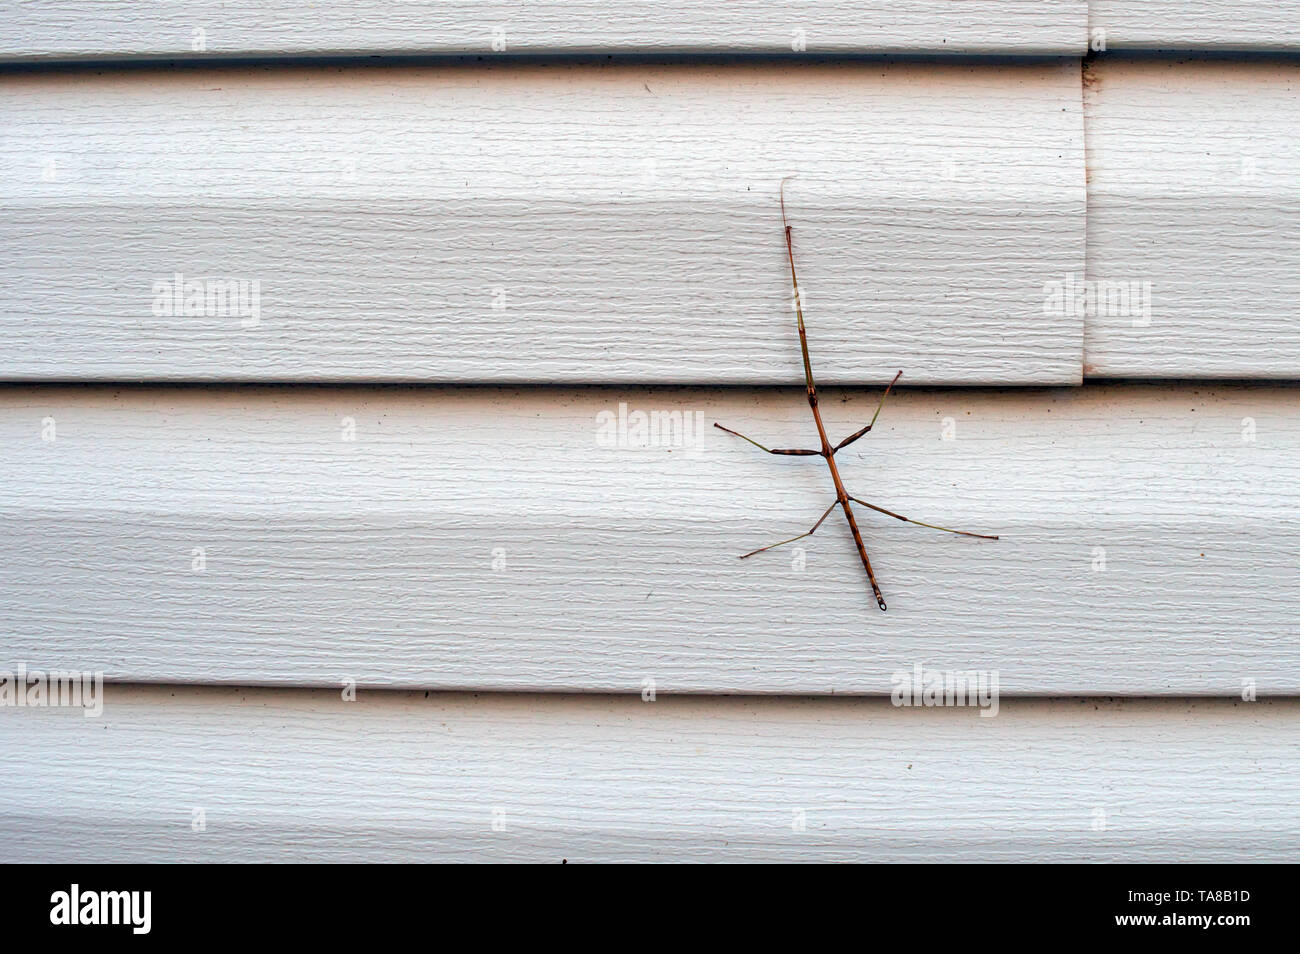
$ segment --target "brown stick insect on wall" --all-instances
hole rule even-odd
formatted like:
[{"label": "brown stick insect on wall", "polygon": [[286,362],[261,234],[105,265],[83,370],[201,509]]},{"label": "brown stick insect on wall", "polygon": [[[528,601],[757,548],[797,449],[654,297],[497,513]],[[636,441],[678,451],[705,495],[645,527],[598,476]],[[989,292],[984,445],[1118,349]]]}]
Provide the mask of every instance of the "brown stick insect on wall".
[{"label": "brown stick insect on wall", "polygon": [[837,497],[808,532],[792,538],[743,554],[741,559],[811,536],[838,505],[842,508],[878,605],[882,612],[888,608],[875,576],[850,502],[902,521],[937,530],[983,539],[998,540],[997,536],[966,532],[917,521],[849,495],[840,476],[835,460],[835,454],[871,431],[893,386],[903,374],[900,370],[886,389],[870,422],[832,447],[820,414],[817,392],[811,367],[802,303],[793,256],[792,231],[786,214],[784,190],[788,177],[780,183],[780,200],[806,384],[807,397],[821,441],[821,449],[770,449],[747,437],[715,422],[715,427],[741,438],[770,454],[800,456],[820,456],[826,459]]}]

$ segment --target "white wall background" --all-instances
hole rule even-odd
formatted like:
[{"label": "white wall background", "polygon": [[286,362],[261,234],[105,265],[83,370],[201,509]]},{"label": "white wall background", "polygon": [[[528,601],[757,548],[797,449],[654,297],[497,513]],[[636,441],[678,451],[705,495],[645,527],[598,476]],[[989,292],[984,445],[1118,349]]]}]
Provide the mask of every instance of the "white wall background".
[{"label": "white wall background", "polygon": [[[50,860],[1296,860],[1296,732],[1300,317],[1296,313],[1297,66],[1295,5],[1247,2],[907,2],[884,7],[724,4],[232,4],[61,1],[0,6],[0,570],[0,670],[101,670],[110,682],[99,719],[61,708],[0,707],[0,734],[25,765],[0,796],[0,832],[39,843]],[[791,313],[776,183],[794,173],[787,195],[823,409],[834,436],[869,421],[884,381],[906,372],[874,431],[839,456],[850,493],[915,518],[1002,536],[995,542],[956,538],[872,514],[861,519],[890,612],[877,612],[841,519],[792,548],[739,562],[738,553],[807,530],[833,496],[820,460],[771,457],[711,427],[715,420],[775,447],[814,444]],[[999,674],[999,714],[891,705],[892,676],[915,666]],[[176,277],[258,282],[257,315],[160,310],[156,285]],[[602,444],[601,415],[624,406],[701,425],[650,448]],[[1097,309],[1054,308],[1053,290],[1101,280],[1134,292]]]}]

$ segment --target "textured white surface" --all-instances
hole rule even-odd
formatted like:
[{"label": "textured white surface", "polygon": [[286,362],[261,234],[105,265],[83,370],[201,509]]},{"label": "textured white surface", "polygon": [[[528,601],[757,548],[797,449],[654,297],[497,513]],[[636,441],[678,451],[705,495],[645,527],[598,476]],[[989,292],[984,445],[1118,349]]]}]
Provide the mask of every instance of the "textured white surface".
[{"label": "textured white surface", "polygon": [[1300,378],[1300,85],[1300,63],[1271,61],[1155,60],[1102,59],[1088,67],[1085,100],[1088,161],[1087,267],[1089,280],[1150,284],[1150,319],[1121,311],[1089,316],[1085,323],[1085,373],[1110,376]]},{"label": "textured white surface", "polygon": [[[896,0],[885,3],[863,3],[846,0],[774,4],[764,0],[483,0],[238,0],[7,0],[0,30],[0,57],[12,59],[161,56],[207,57],[288,54],[463,53],[524,52],[724,52],[791,53],[801,42],[809,55],[831,52],[986,53],[1082,53],[1088,7],[1084,0]],[[202,30],[202,52],[196,52],[197,30]]]},{"label": "textured white surface", "polygon": [[1088,4],[1090,28],[1105,30],[1106,49],[1262,50],[1287,51],[1300,48],[1300,3],[1295,0],[1091,0]]},{"label": "textured white surface", "polygon": [[[863,513],[868,546],[892,609],[876,612],[838,514],[804,546],[738,562],[735,554],[808,528],[831,495],[821,461],[770,457],[710,428],[698,445],[629,450],[596,445],[602,410],[695,411],[778,446],[811,444],[812,426],[798,390],[6,387],[0,397],[0,669],[60,666],[182,686],[112,686],[101,720],[64,710],[0,708],[0,744],[31,757],[0,789],[0,832],[13,860],[759,860],[1300,861],[1300,700],[1014,700],[1010,694],[1298,694],[1300,390],[1176,385],[1012,391],[902,391],[872,433],[841,458],[851,492],[920,518],[1004,534],[998,543],[958,539]],[[749,65],[305,69],[9,74],[0,83],[0,379],[788,383],[799,375],[774,194],[788,172],[816,366],[824,383],[882,381],[902,366],[910,383],[1078,383],[1084,321],[1043,312],[1043,285],[1085,269],[1084,123],[1077,64],[820,66],[785,60]],[[1103,315],[1089,319],[1087,364],[1094,375],[1298,377],[1295,65],[1275,62],[1101,61],[1088,67],[1088,278],[1153,282],[1151,324]],[[765,4],[353,3],[76,3],[5,3],[0,59],[488,51],[499,19],[511,52],[623,50],[781,52],[805,28],[809,52],[1080,52],[1082,2],[769,6]],[[1091,13],[1110,47],[1291,48],[1295,4],[1097,2]],[[897,709],[881,698],[684,697],[675,692],[888,694],[894,672],[914,667],[997,671],[1003,698],[995,719],[967,709]],[[260,281],[262,321],[152,314],[152,284],[175,273]],[[869,419],[877,392],[828,390],[823,404],[835,435]],[[624,697],[384,692],[378,686],[623,691]],[[360,681],[360,701],[290,687]],[[275,690],[185,684],[274,683]]]},{"label": "textured white surface", "polygon": [[350,704],[333,691],[110,687],[101,719],[58,708],[0,710],[0,741],[10,753],[41,753],[9,776],[0,795],[0,829],[12,861],[437,860],[575,862],[608,860],[1137,861],[1300,861],[1300,702],[1004,700],[995,718],[981,718],[971,709],[895,708],[886,700],[706,699],[434,695],[364,691]]},{"label": "textured white surface", "polygon": [[[1018,65],[486,66],[481,68],[299,69],[9,75],[0,86],[0,379],[794,383],[801,381],[777,197],[779,179],[797,173],[788,193],[809,320],[826,347],[818,360],[823,382],[879,383],[905,366],[913,383],[1076,383],[1081,372],[1082,319],[1044,311],[1044,283],[1084,269],[1083,114],[1077,61]],[[247,329],[232,315],[156,315],[154,285],[175,275],[260,282],[260,324]]]},{"label": "textured white surface", "polygon": [[[964,539],[866,514],[864,534],[891,610],[877,611],[841,517],[832,520],[798,552],[778,550],[741,562],[737,554],[807,530],[833,497],[822,460],[769,456],[709,426],[716,419],[773,446],[803,446],[816,439],[807,406],[798,390],[197,389],[15,388],[0,392],[0,605],[4,613],[1,665],[101,669],[121,680],[335,685],[342,678],[408,687],[633,690],[652,677],[663,690],[886,694],[897,669],[999,670],[1004,693],[1236,694],[1249,678],[1265,693],[1300,692],[1295,574],[1300,542],[1300,392],[1287,388],[1094,386],[1051,390],[905,391],[890,399],[877,429],[839,456],[850,493],[918,519],[1003,535],[999,542]],[[623,402],[632,410],[697,413],[705,426],[698,446],[639,450],[598,447],[597,415]],[[829,392],[822,398],[831,434],[848,434],[870,418],[878,391]]]}]

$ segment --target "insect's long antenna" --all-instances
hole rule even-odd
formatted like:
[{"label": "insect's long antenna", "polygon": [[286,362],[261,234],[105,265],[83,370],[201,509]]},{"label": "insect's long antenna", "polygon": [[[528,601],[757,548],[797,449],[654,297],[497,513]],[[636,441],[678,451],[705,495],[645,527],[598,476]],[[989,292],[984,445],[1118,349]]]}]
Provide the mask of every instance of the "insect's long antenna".
[{"label": "insect's long antenna", "polygon": [[802,311],[802,298],[797,278],[792,249],[792,228],[789,224],[786,213],[784,198],[785,183],[794,176],[787,176],[780,181],[780,203],[792,281],[794,300],[797,316],[797,322],[807,387],[810,394],[816,391],[812,373],[804,318]]}]

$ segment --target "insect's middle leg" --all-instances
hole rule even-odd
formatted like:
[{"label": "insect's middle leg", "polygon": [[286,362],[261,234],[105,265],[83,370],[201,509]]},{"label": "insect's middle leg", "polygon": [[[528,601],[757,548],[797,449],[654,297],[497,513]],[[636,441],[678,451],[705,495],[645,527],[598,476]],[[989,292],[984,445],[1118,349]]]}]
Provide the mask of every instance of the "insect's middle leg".
[{"label": "insect's middle leg", "polygon": [[812,535],[827,518],[834,509],[840,503],[837,498],[827,509],[819,519],[808,532],[780,542],[760,548],[740,556],[740,559],[744,559],[754,555],[804,538]]}]

